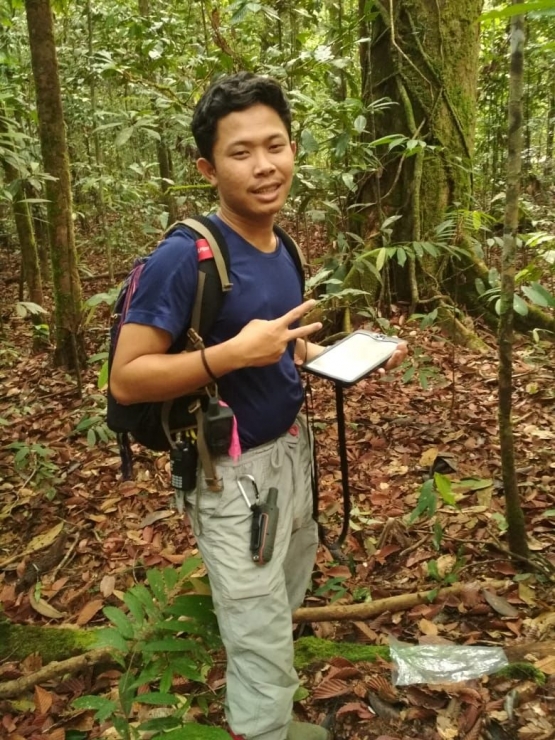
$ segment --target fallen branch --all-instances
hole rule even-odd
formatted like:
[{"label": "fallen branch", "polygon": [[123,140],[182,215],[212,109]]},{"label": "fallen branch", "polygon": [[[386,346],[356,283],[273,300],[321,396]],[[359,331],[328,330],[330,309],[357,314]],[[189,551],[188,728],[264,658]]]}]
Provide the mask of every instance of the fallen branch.
[{"label": "fallen branch", "polygon": [[[112,663],[114,662],[112,651],[105,648],[101,648],[61,661],[54,661],[29,676],[25,676],[0,684],[0,700],[16,697],[32,689],[36,686],[63,675],[73,674],[93,665],[106,661]],[[510,663],[521,662],[531,655],[538,657],[555,656],[555,642],[539,642],[520,645],[515,645],[505,648],[505,652]],[[499,587],[498,583],[506,586],[505,582],[493,582],[487,583],[491,587]],[[383,647],[373,648],[361,646],[367,650],[372,649],[378,651],[388,649]],[[442,592],[454,593],[453,588],[446,588]],[[320,607],[318,611],[326,610],[326,607]],[[390,601],[390,599],[384,599],[380,602]],[[301,611],[315,611],[309,609]]]},{"label": "fallen branch", "polygon": [[65,660],[52,662],[32,674],[8,681],[0,684],[0,700],[18,696],[40,684],[63,675],[77,673],[85,668],[105,660],[113,662],[112,651],[105,648],[99,648]]},{"label": "fallen branch", "polygon": [[524,644],[514,645],[504,648],[505,652],[510,663],[520,662],[525,660],[528,655],[531,655],[537,658],[548,657],[555,657],[555,641],[547,641],[545,642],[539,642]]},{"label": "fallen branch", "polygon": [[333,605],[322,607],[316,607],[300,608],[293,613],[293,623],[352,620],[356,621],[368,619],[387,611],[394,612],[407,610],[423,603],[435,601],[461,592],[466,589],[477,588],[503,589],[510,585],[510,581],[486,581],[471,583],[461,583],[446,588],[399,595],[361,604]]}]

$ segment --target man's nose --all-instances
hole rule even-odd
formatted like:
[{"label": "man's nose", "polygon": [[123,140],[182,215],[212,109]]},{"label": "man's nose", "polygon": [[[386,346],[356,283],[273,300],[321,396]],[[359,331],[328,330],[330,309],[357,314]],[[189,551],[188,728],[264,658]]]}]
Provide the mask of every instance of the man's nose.
[{"label": "man's nose", "polygon": [[263,174],[275,170],[275,166],[265,150],[261,150],[256,152],[255,165],[255,172]]}]

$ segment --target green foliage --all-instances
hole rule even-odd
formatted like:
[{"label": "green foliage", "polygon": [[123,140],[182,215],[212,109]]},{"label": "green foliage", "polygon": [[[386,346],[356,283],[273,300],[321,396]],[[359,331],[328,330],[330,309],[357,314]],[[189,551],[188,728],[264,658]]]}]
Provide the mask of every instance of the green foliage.
[{"label": "green foliage", "polygon": [[[139,738],[141,732],[154,732],[153,738],[181,737],[180,732],[186,733],[187,738],[196,737],[203,740],[218,739],[223,731],[190,723],[183,724],[188,710],[195,700],[200,701],[208,670],[212,664],[210,651],[221,646],[210,597],[197,594],[191,577],[201,564],[199,558],[188,558],[178,571],[172,567],[147,571],[146,583],[133,586],[124,596],[125,609],[108,606],[104,608],[104,614],[113,626],[98,631],[97,647],[108,647],[123,670],[118,685],[117,700],[98,696],[85,696],[75,700],[74,705],[77,709],[94,709],[97,722],[110,721],[124,740]],[[137,726],[132,723],[133,706],[138,703],[172,708],[167,716],[146,721]],[[195,697],[171,693],[174,680],[181,677],[198,683],[200,693]],[[152,690],[146,692],[138,690],[146,685]]]},{"label": "green foliage", "polygon": [[85,414],[76,426],[74,432],[77,434],[86,434],[87,441],[88,445],[92,447],[101,442],[108,443],[116,437],[115,433],[107,427],[105,408],[102,414],[95,414],[91,415]]},{"label": "green foliage", "polygon": [[56,495],[56,485],[61,481],[59,468],[50,458],[54,456],[54,451],[47,446],[37,443],[19,441],[8,444],[6,448],[14,451],[14,468],[24,480],[24,485],[33,485],[51,501]]},{"label": "green foliage", "polygon": [[315,595],[320,596],[331,595],[329,602],[331,604],[343,597],[348,593],[348,590],[344,583],[346,579],[344,577],[339,576],[335,577],[331,577],[314,591]]},{"label": "green foliage", "polygon": [[[401,367],[404,371],[401,379],[403,383],[409,383],[416,380],[423,389],[427,390],[432,382],[439,382],[444,383],[445,379],[434,363],[433,357],[428,354],[422,348],[415,346],[410,356]],[[411,316],[411,320],[422,318],[421,324],[421,328],[426,328],[432,325],[437,317],[437,311],[434,311],[426,315],[415,314]]]},{"label": "green foliage", "polygon": [[514,3],[503,8],[497,8],[484,12],[481,16],[480,21],[486,21],[497,20],[510,18],[516,15],[527,14],[533,14],[536,16],[540,16],[544,14],[549,15],[555,12],[555,0],[529,0],[528,2]]},{"label": "green foliage", "polygon": [[26,301],[18,301],[15,307],[16,313],[19,317],[24,318],[32,317],[41,316],[47,315],[48,312],[42,307],[32,302]]},{"label": "green foliage", "polygon": [[434,517],[440,499],[449,506],[456,506],[456,500],[452,490],[452,484],[450,479],[444,475],[436,472],[433,478],[427,479],[421,487],[417,505],[408,517],[408,523],[412,524],[420,517],[424,515],[429,518]]}]

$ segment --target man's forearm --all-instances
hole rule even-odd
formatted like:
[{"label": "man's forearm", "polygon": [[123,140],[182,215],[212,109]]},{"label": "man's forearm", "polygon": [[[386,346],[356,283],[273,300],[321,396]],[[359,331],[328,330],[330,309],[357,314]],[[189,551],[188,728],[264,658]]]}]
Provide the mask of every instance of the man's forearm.
[{"label": "man's forearm", "polygon": [[[163,401],[191,393],[209,383],[211,379],[204,366],[200,351],[171,354],[151,354],[143,355],[130,362],[113,373],[110,382],[111,391],[118,402],[127,405],[133,403]],[[234,350],[234,344],[230,341],[205,349],[205,359],[212,373],[217,377],[242,367],[243,363]]]}]

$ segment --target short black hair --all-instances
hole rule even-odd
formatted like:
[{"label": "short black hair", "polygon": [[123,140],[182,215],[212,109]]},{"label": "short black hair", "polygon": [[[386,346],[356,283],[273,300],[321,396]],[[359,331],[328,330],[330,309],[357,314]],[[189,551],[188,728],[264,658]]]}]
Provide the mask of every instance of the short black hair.
[{"label": "short black hair", "polygon": [[275,110],[284,124],[291,140],[291,111],[289,103],[279,83],[274,79],[253,74],[249,72],[242,72],[223,77],[214,82],[205,92],[195,107],[191,128],[200,156],[212,162],[218,123],[220,119],[233,112],[244,110],[258,104],[265,105]]}]

